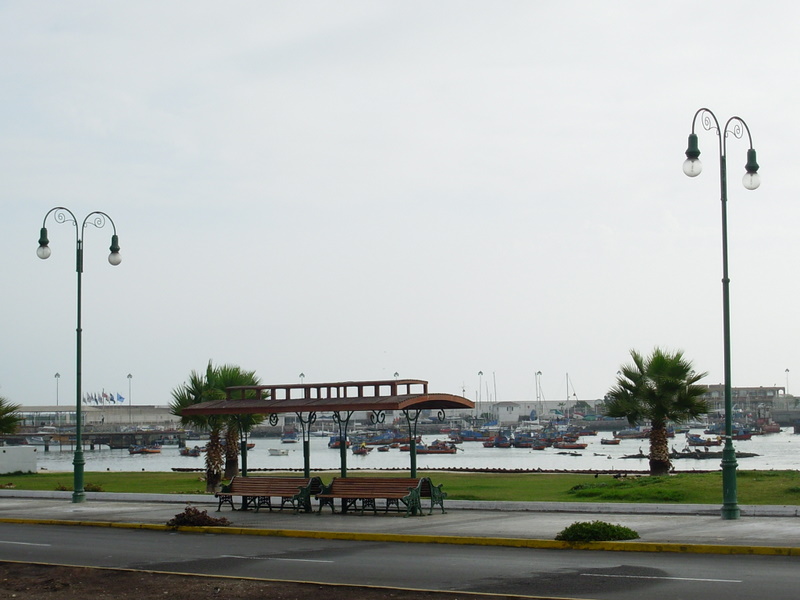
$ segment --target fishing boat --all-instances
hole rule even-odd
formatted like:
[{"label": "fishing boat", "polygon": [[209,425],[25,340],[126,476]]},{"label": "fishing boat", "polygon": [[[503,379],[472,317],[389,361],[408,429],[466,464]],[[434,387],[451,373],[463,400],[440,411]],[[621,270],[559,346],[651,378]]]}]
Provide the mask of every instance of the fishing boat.
[{"label": "fishing boat", "polygon": [[379,452],[388,452],[390,448],[388,445],[383,445],[385,446],[380,446],[377,448]]},{"label": "fishing boat", "polygon": [[297,443],[298,439],[296,431],[292,430],[284,432],[281,437],[281,443]]},{"label": "fishing boat", "polygon": [[153,454],[161,452],[161,446],[154,444],[146,446],[142,445],[133,445],[129,447],[129,454]]},{"label": "fishing boat", "polygon": [[380,433],[366,437],[362,441],[368,445],[379,446],[387,445],[393,443],[409,443],[410,441],[409,437],[396,429],[390,429]]},{"label": "fishing boat", "polygon": [[584,443],[577,442],[571,441],[563,441],[559,442],[553,442],[553,448],[560,449],[585,449],[588,444]]},{"label": "fishing boat", "polygon": [[629,429],[625,429],[618,431],[614,432],[614,437],[618,439],[649,439],[649,430]]},{"label": "fishing boat", "polygon": [[[332,449],[336,449],[340,448],[341,442],[342,437],[337,435],[335,436],[331,436],[329,439],[328,447]],[[346,447],[350,447],[352,442],[348,439],[346,441]]]},{"label": "fishing boat", "polygon": [[719,446],[723,443],[719,437],[713,438],[704,438],[697,434],[688,434],[687,437],[687,446],[697,446],[704,447],[715,446]]},{"label": "fishing boat", "polygon": [[201,450],[197,445],[192,448],[184,447],[180,448],[179,453],[181,456],[185,456],[198,457],[201,455]]},{"label": "fishing boat", "polygon": [[475,430],[468,429],[464,430],[451,431],[449,435],[450,439],[466,442],[472,442],[470,441],[480,442],[487,441],[494,437],[488,430]]},{"label": "fishing boat", "polygon": [[419,454],[455,454],[458,450],[457,446],[436,440],[432,443],[426,446],[417,446],[416,453]]},{"label": "fishing boat", "polygon": [[352,450],[354,455],[366,455],[374,449],[364,444],[362,444]]},{"label": "fishing boat", "polygon": [[621,440],[619,439],[621,438],[601,438],[601,444],[604,445],[619,445]]},{"label": "fishing boat", "polygon": [[288,455],[288,451],[287,449],[283,449],[269,448],[268,451],[270,456],[284,456]]}]

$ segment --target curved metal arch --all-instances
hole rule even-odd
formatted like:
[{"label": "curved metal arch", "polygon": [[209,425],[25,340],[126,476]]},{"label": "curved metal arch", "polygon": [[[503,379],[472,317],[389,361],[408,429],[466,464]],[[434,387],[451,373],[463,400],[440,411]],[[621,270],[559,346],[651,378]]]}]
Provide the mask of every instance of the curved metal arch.
[{"label": "curved metal arch", "polygon": [[373,425],[379,424],[383,424],[385,422],[386,414],[384,410],[381,409],[377,410],[372,410],[369,416],[370,423]]},{"label": "curved metal arch", "polygon": [[695,134],[696,124],[699,116],[702,127],[707,131],[714,131],[718,137],[719,152],[721,157],[727,156],[727,139],[730,134],[737,139],[743,138],[746,131],[749,149],[753,149],[752,135],[746,122],[741,118],[737,116],[730,117],[722,128],[715,114],[709,109],[704,107],[697,110],[693,118],[692,125],[692,133]]}]

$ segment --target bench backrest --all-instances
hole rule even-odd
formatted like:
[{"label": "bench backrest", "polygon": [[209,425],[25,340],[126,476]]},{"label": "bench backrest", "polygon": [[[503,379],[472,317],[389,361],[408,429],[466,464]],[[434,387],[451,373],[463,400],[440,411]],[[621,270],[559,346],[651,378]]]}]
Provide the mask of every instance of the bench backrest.
[{"label": "bench backrest", "polygon": [[235,476],[228,485],[223,487],[223,493],[227,493],[247,495],[279,495],[283,493],[297,493],[300,488],[310,488],[312,494],[318,493],[322,488],[322,483],[319,477],[304,478],[296,477],[277,477],[253,476],[249,477]]},{"label": "bench backrest", "polygon": [[387,493],[403,493],[407,492],[409,488],[418,488],[425,478],[396,478],[364,477],[344,478],[339,477],[334,478],[329,488],[329,493],[337,494],[350,493],[358,491],[369,492],[374,494]]}]

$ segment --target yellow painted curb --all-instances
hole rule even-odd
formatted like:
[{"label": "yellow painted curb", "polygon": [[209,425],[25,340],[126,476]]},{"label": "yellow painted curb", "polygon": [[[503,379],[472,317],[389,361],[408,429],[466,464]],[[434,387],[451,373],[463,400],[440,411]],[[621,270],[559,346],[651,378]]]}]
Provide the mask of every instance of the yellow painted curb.
[{"label": "yellow painted curb", "polygon": [[619,542],[569,542],[539,539],[459,536],[408,535],[402,534],[272,529],[210,526],[196,527],[182,526],[177,528],[158,524],[60,520],[52,519],[10,519],[0,518],[1,523],[85,526],[190,532],[212,534],[247,535],[295,538],[304,538],[405,543],[419,543],[493,546],[546,549],[563,549],[626,552],[659,552],[737,555],[800,556],[800,547],[729,545],[640,542],[633,541]]}]

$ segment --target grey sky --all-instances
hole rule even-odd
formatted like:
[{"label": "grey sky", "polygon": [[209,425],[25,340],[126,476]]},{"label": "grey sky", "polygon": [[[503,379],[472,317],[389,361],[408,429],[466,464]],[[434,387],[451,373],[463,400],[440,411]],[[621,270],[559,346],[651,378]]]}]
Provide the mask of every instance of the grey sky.
[{"label": "grey sky", "polygon": [[75,354],[74,228],[48,221],[52,257],[42,262],[34,254],[43,216],[53,206],[66,205],[81,218],[94,209],[105,211],[116,221],[124,262],[113,269],[106,261],[111,230],[86,230],[83,287],[84,391],[126,393],[131,372],[133,403],[167,404],[171,389],[210,359],[254,369],[266,383],[333,381],[403,377],[428,379],[433,391],[476,395],[482,370],[483,399],[533,399],[536,370],[548,400],[566,397],[566,372],[579,400],[602,398],[631,349],[682,348],[712,384],[722,382],[721,265],[717,137],[700,130],[704,174],[692,181],[680,170],[694,111],[706,105],[722,120],[739,114],[750,126],[761,167],[762,187],[752,193],[741,186],[747,141],[729,140],[729,222],[734,385],[783,385],[798,365],[796,305],[800,284],[792,267],[800,215],[794,159],[798,142],[798,4],[787,2],[306,2],[281,2],[0,2],[0,112],[2,300],[1,395],[22,404],[55,403],[55,372],[60,372],[59,401],[74,402]]}]

